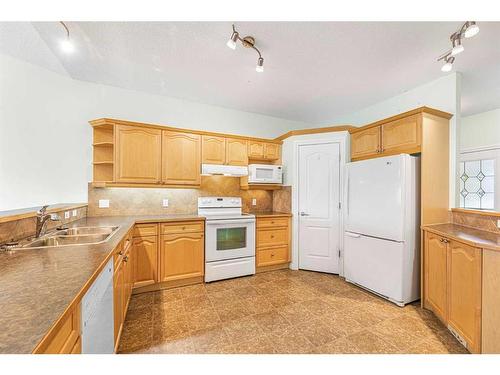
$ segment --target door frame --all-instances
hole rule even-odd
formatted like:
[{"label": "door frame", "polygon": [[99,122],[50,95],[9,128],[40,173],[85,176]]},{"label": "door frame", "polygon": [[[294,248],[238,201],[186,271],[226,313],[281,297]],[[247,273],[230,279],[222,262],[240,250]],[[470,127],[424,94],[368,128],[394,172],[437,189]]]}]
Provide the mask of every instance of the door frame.
[{"label": "door frame", "polygon": [[344,250],[343,246],[344,220],[344,185],[345,167],[346,159],[349,158],[348,151],[346,148],[348,137],[346,133],[342,132],[337,134],[331,134],[329,139],[306,140],[300,141],[295,141],[293,145],[293,160],[294,166],[293,170],[292,199],[292,221],[293,225],[292,238],[292,261],[290,265],[290,269],[298,270],[299,260],[299,251],[298,247],[299,241],[299,217],[298,213],[299,187],[298,181],[299,175],[299,150],[300,146],[307,145],[339,144],[339,200],[341,207],[339,210],[339,245],[340,255],[338,267],[340,276],[343,276],[344,272],[343,256]]}]

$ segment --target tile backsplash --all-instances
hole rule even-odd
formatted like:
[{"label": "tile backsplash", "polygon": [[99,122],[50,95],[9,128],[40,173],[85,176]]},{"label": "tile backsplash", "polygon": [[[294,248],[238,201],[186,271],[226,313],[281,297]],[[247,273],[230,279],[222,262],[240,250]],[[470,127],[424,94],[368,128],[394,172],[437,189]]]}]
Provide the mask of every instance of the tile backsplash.
[{"label": "tile backsplash", "polygon": [[500,228],[497,227],[497,221],[499,218],[498,216],[492,215],[477,214],[472,211],[470,212],[461,212],[451,211],[451,221],[456,224],[471,227],[490,232],[495,233],[500,233]]},{"label": "tile backsplash", "polygon": [[[151,215],[175,213],[192,213],[197,211],[197,198],[205,196],[241,196],[244,211],[269,211],[273,209],[273,192],[262,190],[240,190],[240,182],[239,178],[220,176],[202,176],[200,189],[170,188],[94,188],[90,183],[88,198],[89,207],[88,216],[144,215]],[[109,200],[109,208],[99,208],[99,203],[101,199]],[[168,199],[168,207],[162,207],[163,199]],[[252,206],[252,198],[256,198],[257,206]]]},{"label": "tile backsplash", "polygon": [[[2,223],[0,223],[0,244],[11,241],[17,241],[35,235],[36,225],[36,217],[30,217]],[[76,216],[72,216],[66,220],[63,213],[69,209],[64,209],[51,213],[57,213],[61,219],[60,221],[47,221],[47,230],[53,229],[62,224],[66,224],[83,218],[87,216],[87,206],[81,207],[75,209],[77,214]],[[73,212],[73,209],[69,210]]]}]

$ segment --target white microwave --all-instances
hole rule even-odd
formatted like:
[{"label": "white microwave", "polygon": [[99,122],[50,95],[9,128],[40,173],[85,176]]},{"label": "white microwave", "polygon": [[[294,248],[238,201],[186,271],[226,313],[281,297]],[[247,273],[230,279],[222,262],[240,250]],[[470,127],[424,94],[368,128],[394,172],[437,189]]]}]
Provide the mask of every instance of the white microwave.
[{"label": "white microwave", "polygon": [[278,184],[282,184],[283,179],[282,170],[282,166],[280,165],[249,164],[248,169],[248,183],[262,184],[271,183]]}]

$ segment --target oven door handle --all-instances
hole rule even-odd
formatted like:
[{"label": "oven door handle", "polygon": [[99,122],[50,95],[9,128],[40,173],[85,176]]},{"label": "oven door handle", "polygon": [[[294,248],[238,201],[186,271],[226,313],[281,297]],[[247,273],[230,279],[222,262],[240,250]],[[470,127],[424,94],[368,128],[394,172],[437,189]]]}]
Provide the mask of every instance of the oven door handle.
[{"label": "oven door handle", "polygon": [[246,220],[241,219],[238,219],[234,220],[206,220],[206,224],[207,226],[211,225],[212,226],[216,225],[233,224],[244,224],[255,223],[255,219],[244,219]]}]

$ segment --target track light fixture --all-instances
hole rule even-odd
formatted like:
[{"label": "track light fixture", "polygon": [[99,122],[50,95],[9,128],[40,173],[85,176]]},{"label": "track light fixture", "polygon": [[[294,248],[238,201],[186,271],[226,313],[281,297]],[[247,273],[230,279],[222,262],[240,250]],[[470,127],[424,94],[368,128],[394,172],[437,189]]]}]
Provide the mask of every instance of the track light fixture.
[{"label": "track light fixture", "polygon": [[70,39],[70,34],[69,30],[67,26],[64,22],[60,21],[59,23],[63,26],[66,32],[66,38],[62,40],[61,39],[60,45],[61,49],[65,52],[68,53],[72,53],[74,50],[74,46],[71,40]]},{"label": "track light fixture", "polygon": [[237,44],[237,42],[240,41],[244,47],[254,49],[258,54],[258,58],[256,68],[256,72],[264,72],[264,60],[260,52],[255,45],[255,38],[251,36],[246,36],[243,38],[241,38],[235,28],[234,23],[232,26],[233,31],[231,36],[227,43],[227,46],[235,51]]},{"label": "track light fixture", "polygon": [[455,60],[455,56],[464,51],[464,47],[462,44],[462,40],[465,38],[470,38],[474,36],[479,32],[479,28],[475,21],[468,21],[463,24],[459,30],[453,33],[450,37],[452,48],[440,56],[437,61],[443,60],[445,63],[441,69],[443,72],[447,72],[451,71],[453,64]]}]

